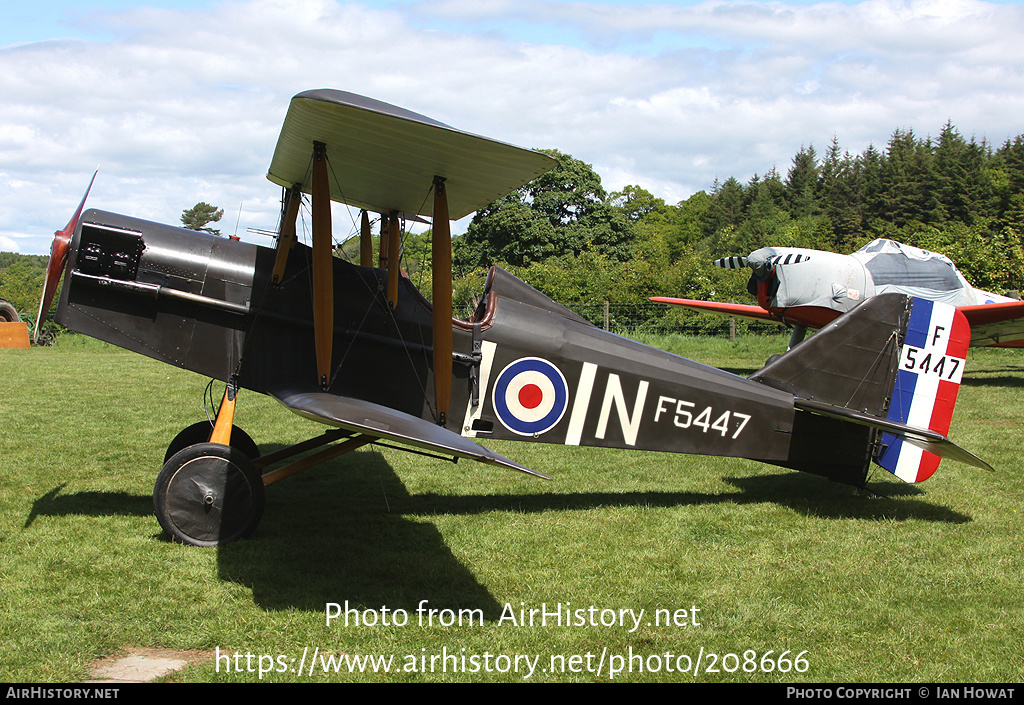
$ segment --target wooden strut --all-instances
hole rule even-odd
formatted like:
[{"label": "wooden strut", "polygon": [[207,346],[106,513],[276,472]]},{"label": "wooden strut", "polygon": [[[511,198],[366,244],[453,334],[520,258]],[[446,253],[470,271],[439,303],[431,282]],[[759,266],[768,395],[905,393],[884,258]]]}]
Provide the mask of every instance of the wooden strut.
[{"label": "wooden strut", "polygon": [[321,142],[314,142],[311,195],[313,295],[314,338],[317,367],[317,381],[323,390],[329,386],[333,347],[334,302],[331,205],[327,165],[326,145]]},{"label": "wooden strut", "polygon": [[210,438],[209,442],[230,446],[230,442],[235,408],[235,401],[238,388],[233,380],[228,382],[225,391]]},{"label": "wooden strut", "polygon": [[400,221],[397,211],[392,211],[389,215],[388,244],[387,281],[386,287],[387,299],[390,307],[393,311],[397,307],[398,291],[398,285],[401,266],[400,250],[401,242]]},{"label": "wooden strut", "polygon": [[302,459],[268,472],[262,475],[263,484],[266,486],[331,459],[376,441],[377,437],[363,435],[351,438],[343,442]]},{"label": "wooden strut", "polygon": [[301,442],[272,452],[264,454],[252,460],[256,468],[264,468],[299,454],[339,440],[343,440],[354,435],[353,433],[342,429],[329,429],[319,436]]},{"label": "wooden strut", "polygon": [[432,222],[432,263],[433,349],[433,365],[437,423],[442,426],[446,425],[450,402],[453,371],[452,292],[451,235],[445,178],[435,175],[433,184],[434,190],[434,202]]},{"label": "wooden strut", "polygon": [[360,247],[360,265],[364,267],[372,267],[372,235],[370,225],[368,212],[364,208],[361,212]]},{"label": "wooden strut", "polygon": [[287,263],[288,256],[296,241],[296,223],[301,201],[301,191],[297,185],[285,191],[282,207],[282,212],[280,230],[278,237],[275,260],[271,282],[275,285],[281,284]]}]

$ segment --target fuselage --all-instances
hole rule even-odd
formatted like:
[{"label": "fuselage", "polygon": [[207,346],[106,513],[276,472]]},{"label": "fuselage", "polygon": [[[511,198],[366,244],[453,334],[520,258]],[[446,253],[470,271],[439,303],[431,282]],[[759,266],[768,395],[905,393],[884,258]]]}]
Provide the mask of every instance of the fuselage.
[{"label": "fuselage", "polygon": [[[291,248],[281,281],[270,283],[277,253],[271,249],[92,209],[83,214],[70,245],[56,320],[65,326],[165,362],[275,398],[303,417],[352,431],[429,448],[454,449],[453,436],[741,457],[821,474],[857,484],[865,473],[872,430],[797,408],[796,397],[843,405],[862,394],[856,410],[877,416],[884,413],[893,364],[847,374],[850,363],[831,360],[847,344],[883,349],[904,316],[904,297],[890,297],[869,317],[829,326],[832,332],[814,338],[826,348],[806,353],[827,376],[805,389],[802,383],[817,376],[791,373],[793,364],[804,371],[807,361],[794,361],[779,378],[748,379],[623,338],[595,326],[505,271],[493,267],[478,310],[468,320],[452,320],[450,412],[442,416],[436,409],[432,306],[406,277],[401,279],[393,308],[385,295],[387,271],[331,258],[333,298],[333,355],[326,385],[319,376],[315,346],[312,250],[298,243]],[[856,382],[849,390],[840,382],[849,378]]]}]

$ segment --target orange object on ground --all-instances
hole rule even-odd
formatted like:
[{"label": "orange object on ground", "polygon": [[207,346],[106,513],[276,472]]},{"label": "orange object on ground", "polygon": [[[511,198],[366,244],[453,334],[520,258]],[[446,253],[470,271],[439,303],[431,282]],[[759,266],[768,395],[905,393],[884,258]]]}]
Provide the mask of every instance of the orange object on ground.
[{"label": "orange object on ground", "polygon": [[0,322],[0,348],[29,348],[30,346],[27,324],[23,322]]}]

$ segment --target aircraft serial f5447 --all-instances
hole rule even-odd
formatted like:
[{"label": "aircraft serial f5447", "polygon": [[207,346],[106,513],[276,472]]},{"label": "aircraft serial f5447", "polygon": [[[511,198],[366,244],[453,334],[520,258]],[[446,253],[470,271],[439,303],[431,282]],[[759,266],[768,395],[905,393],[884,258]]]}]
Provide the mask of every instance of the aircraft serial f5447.
[{"label": "aircraft serial f5447", "polygon": [[[63,270],[57,320],[69,328],[227,383],[215,421],[202,420],[182,431],[169,445],[153,499],[159,523],[176,541],[216,546],[251,534],[262,516],[265,485],[367,443],[396,442],[433,455],[467,459],[541,475],[475,442],[487,438],[743,457],[863,485],[872,458],[907,481],[924,480],[943,456],[989,467],[946,438],[970,336],[962,315],[951,307],[894,294],[876,297],[747,380],[605,332],[499,268],[491,269],[479,307],[467,321],[452,317],[449,218],[462,218],[556,165],[547,155],[473,135],[388,104],[335,90],[313,90],[293,97],[267,177],[283,188],[282,214],[275,250],[98,210],[78,211],[54,241],[41,310],[46,311]],[[270,395],[295,413],[333,427],[321,436],[266,456],[233,421],[236,395],[243,388]],[[400,271],[400,214],[432,216],[432,302],[428,302]],[[333,256],[330,200],[363,208],[360,265]],[[311,248],[296,242],[296,219],[303,193],[310,193]],[[368,210],[381,216],[380,259],[373,263]],[[313,455],[280,465],[302,452],[336,442]]]},{"label": "aircraft serial f5447", "polygon": [[744,256],[725,257],[713,261],[716,266],[728,269],[750,268],[752,273],[748,285],[749,292],[757,298],[758,306],[653,296],[652,301],[677,305],[699,311],[773,322],[793,326],[790,348],[802,341],[808,328],[818,329],[870,297],[891,291],[954,305],[963,313],[970,327],[972,346],[1024,347],[1024,301],[973,288],[946,256],[886,239],[877,239],[849,255],[801,248],[765,247]]}]

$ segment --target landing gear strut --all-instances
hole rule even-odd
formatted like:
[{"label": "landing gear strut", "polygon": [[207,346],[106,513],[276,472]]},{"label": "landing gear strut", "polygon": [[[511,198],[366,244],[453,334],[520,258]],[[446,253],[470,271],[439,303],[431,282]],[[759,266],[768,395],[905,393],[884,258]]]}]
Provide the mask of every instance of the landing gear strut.
[{"label": "landing gear strut", "polygon": [[793,329],[787,350],[791,350],[797,345],[804,340],[807,331],[807,327],[803,325],[794,325]]},{"label": "landing gear strut", "polygon": [[[154,509],[161,527],[176,541],[194,546],[219,546],[250,536],[259,523],[263,515],[265,486],[375,441],[375,437],[334,429],[312,439],[263,455],[250,436],[232,423],[236,388],[229,384],[215,422],[201,421],[184,428],[172,441],[166,452],[164,465],[157,478],[154,490]],[[271,470],[265,469],[291,457],[339,441],[333,446]]]},{"label": "landing gear strut", "polygon": [[[165,463],[178,452],[192,445],[209,441],[214,425],[208,421],[200,421],[185,428],[171,441],[165,454]],[[237,426],[232,425],[230,446],[239,450],[252,460],[260,456],[259,448],[252,438],[243,430]]]}]

